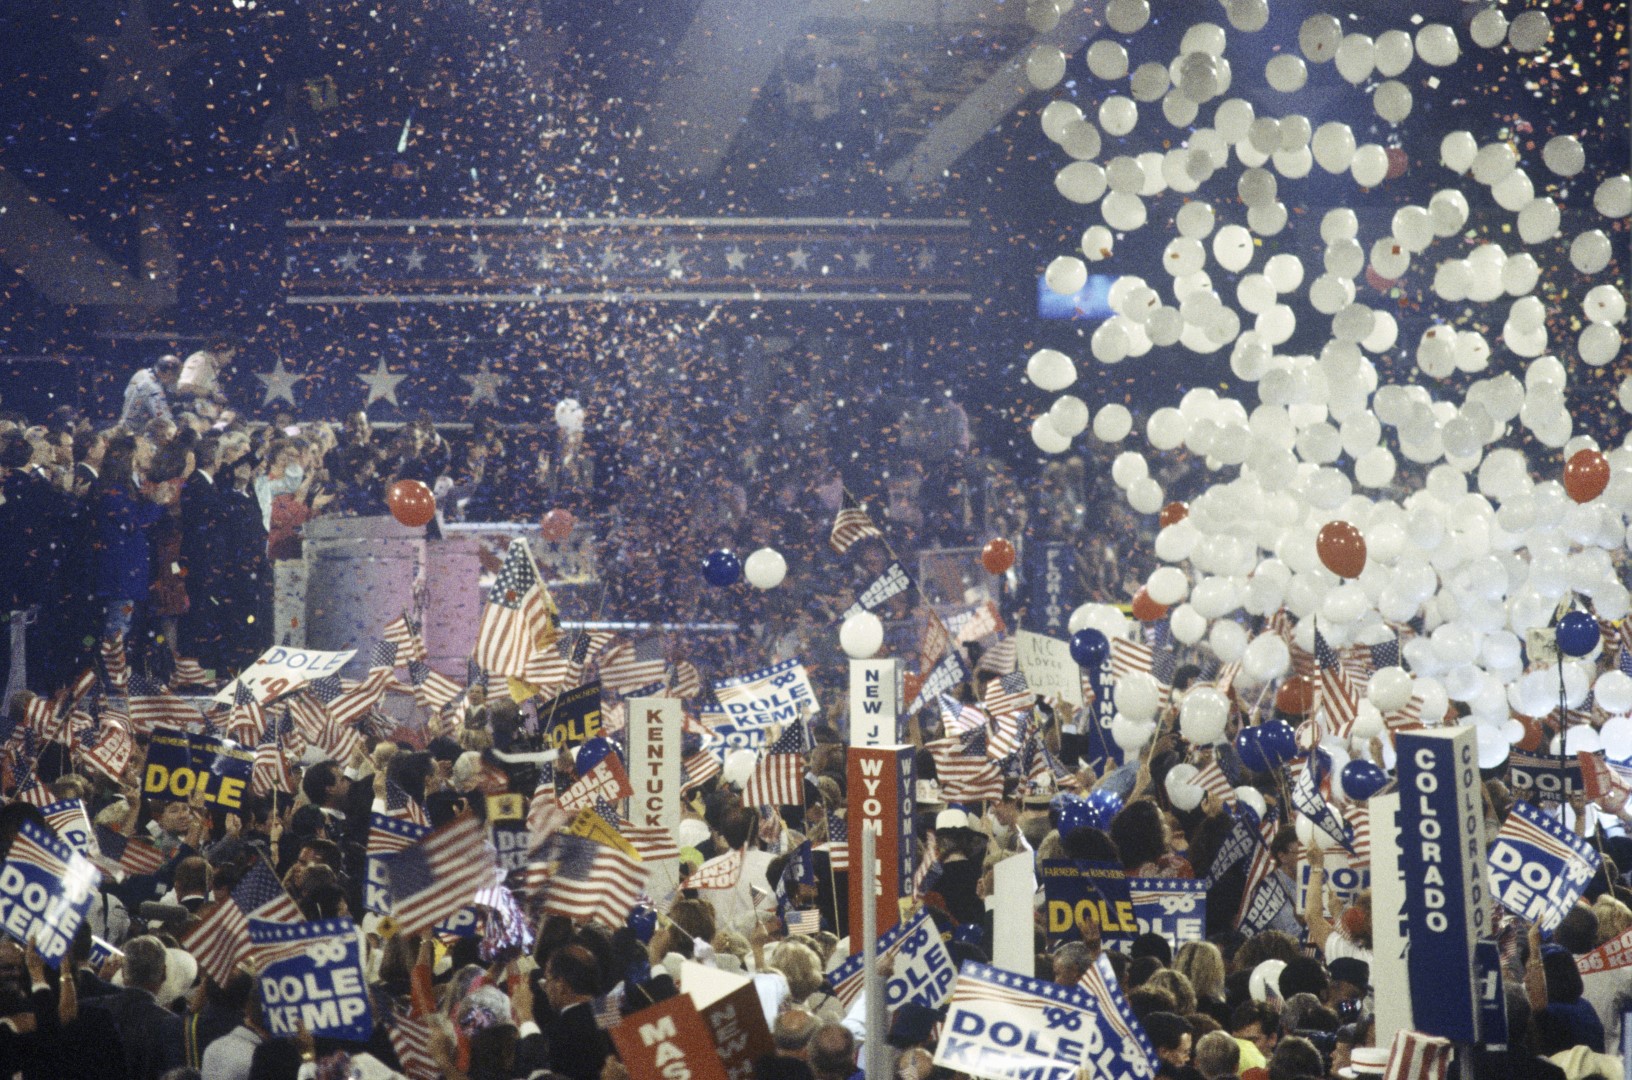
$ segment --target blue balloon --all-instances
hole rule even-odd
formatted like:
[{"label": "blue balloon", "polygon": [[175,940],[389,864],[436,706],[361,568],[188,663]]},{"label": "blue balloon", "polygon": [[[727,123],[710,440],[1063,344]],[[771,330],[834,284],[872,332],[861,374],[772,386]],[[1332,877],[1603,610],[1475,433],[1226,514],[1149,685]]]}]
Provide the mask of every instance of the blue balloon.
[{"label": "blue balloon", "polygon": [[1246,727],[1239,732],[1235,741],[1236,749],[1244,765],[1254,772],[1271,772],[1279,763],[1279,759],[1272,748],[1266,745],[1265,732],[1262,727]]},{"label": "blue balloon", "polygon": [[1571,611],[1560,619],[1556,628],[1556,641],[1561,652],[1570,657],[1585,657],[1598,645],[1601,635],[1597,620],[1588,613],[1581,611]]},{"label": "blue balloon", "polygon": [[736,583],[742,577],[742,565],[740,559],[729,549],[719,549],[708,554],[703,561],[703,574],[708,583],[716,587],[727,587]]},{"label": "blue balloon", "polygon": [[1074,661],[1084,668],[1098,668],[1108,659],[1110,650],[1108,639],[1102,632],[1091,628],[1085,628],[1074,633],[1070,639],[1070,652]]},{"label": "blue balloon", "polygon": [[1363,802],[1373,796],[1387,784],[1389,779],[1385,771],[1372,762],[1358,759],[1347,762],[1341,772],[1341,785],[1344,792],[1351,800]]},{"label": "blue balloon", "polygon": [[1273,720],[1259,727],[1262,748],[1266,757],[1272,757],[1278,765],[1294,759],[1299,752],[1295,731],[1289,723],[1284,720]]},{"label": "blue balloon", "polygon": [[1055,796],[1049,804],[1049,814],[1052,827],[1062,835],[1077,827],[1087,824],[1087,812],[1084,806],[1086,800],[1081,796],[1068,793],[1062,793]]},{"label": "blue balloon", "polygon": [[585,741],[579,749],[574,760],[574,773],[581,777],[610,755],[617,755],[621,762],[622,756],[614,743],[605,737],[598,736]]},{"label": "blue balloon", "polygon": [[971,922],[960,925],[953,932],[953,940],[960,942],[980,946],[984,946],[984,928],[980,924]]},{"label": "blue balloon", "polygon": [[1106,789],[1099,789],[1089,794],[1083,801],[1086,819],[1083,823],[1099,830],[1108,831],[1112,821],[1123,808],[1123,799],[1115,793]]},{"label": "blue balloon", "polygon": [[627,926],[632,930],[639,941],[644,944],[649,944],[657,927],[658,919],[657,913],[651,905],[641,904],[632,909],[627,920]]}]

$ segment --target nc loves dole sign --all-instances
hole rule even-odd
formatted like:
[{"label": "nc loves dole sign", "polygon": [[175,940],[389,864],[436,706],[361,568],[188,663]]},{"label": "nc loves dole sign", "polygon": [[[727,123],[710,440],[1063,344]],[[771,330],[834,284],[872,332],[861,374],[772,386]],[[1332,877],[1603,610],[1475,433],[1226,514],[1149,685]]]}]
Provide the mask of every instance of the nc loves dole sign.
[{"label": "nc loves dole sign", "polygon": [[232,705],[237,683],[242,683],[254,696],[257,703],[262,704],[295,690],[308,681],[339,672],[355,654],[356,650],[330,651],[300,649],[275,645],[241,673],[236,680],[231,680],[212,700],[223,704]]}]

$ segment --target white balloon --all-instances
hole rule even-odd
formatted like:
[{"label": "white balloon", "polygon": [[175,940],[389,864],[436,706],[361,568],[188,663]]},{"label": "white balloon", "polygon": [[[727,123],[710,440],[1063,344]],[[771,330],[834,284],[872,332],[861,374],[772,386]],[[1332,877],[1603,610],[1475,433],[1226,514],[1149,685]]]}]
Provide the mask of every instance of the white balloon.
[{"label": "white balloon", "polygon": [[739,749],[728,753],[722,766],[722,779],[727,783],[745,786],[752,775],[759,757],[755,750]]},{"label": "white balloon", "polygon": [[1284,94],[1294,93],[1303,88],[1307,80],[1307,69],[1303,60],[1289,53],[1279,53],[1267,62],[1265,70],[1266,80],[1273,89]]},{"label": "white balloon", "polygon": [[1242,656],[1242,672],[1250,677],[1255,685],[1265,683],[1281,677],[1288,670],[1291,658],[1289,650],[1284,640],[1274,633],[1263,633],[1254,638],[1248,645]]},{"label": "white balloon", "polygon": [[1235,794],[1238,801],[1251,809],[1261,819],[1267,811],[1267,804],[1262,793],[1255,788],[1243,785],[1235,788]]},{"label": "white balloon", "polygon": [[1485,48],[1493,48],[1498,46],[1505,40],[1508,28],[1508,20],[1498,7],[1489,7],[1475,15],[1469,26],[1470,36],[1476,45]]},{"label": "white balloon", "polygon": [[883,626],[878,617],[872,613],[863,611],[850,616],[840,625],[840,646],[851,659],[868,659],[876,655],[883,643]]},{"label": "white balloon", "polygon": [[1378,144],[1367,144],[1358,148],[1353,155],[1350,166],[1351,174],[1358,185],[1365,188],[1374,188],[1386,178],[1388,164],[1387,152]]},{"label": "white balloon", "polygon": [[1031,50],[1026,59],[1026,77],[1035,90],[1047,90],[1058,84],[1063,79],[1066,69],[1066,56],[1059,48],[1049,45],[1038,45]]},{"label": "white balloon", "polygon": [[1518,14],[1508,28],[1508,41],[1516,51],[1523,53],[1535,52],[1545,47],[1551,37],[1552,29],[1550,20],[1544,12],[1538,9],[1531,9]]},{"label": "white balloon", "polygon": [[1307,17],[1299,28],[1299,49],[1307,59],[1315,63],[1323,63],[1333,59],[1342,41],[1342,25],[1336,17],[1329,14],[1321,13]]},{"label": "white balloon", "polygon": [[1182,604],[1171,613],[1170,622],[1174,638],[1184,645],[1196,645],[1206,633],[1207,621],[1192,604]]},{"label": "white balloon", "polygon": [[1052,349],[1045,348],[1039,350],[1030,357],[1027,366],[1027,376],[1033,384],[1044,391],[1057,392],[1065,389],[1075,382],[1077,375],[1074,363],[1064,354]]},{"label": "white balloon", "polygon": [[1392,78],[1404,72],[1414,57],[1415,52],[1410,35],[1401,30],[1388,30],[1376,38],[1374,58],[1378,72],[1385,78]]},{"label": "white balloon", "polygon": [[1115,700],[1118,711],[1125,717],[1137,723],[1143,723],[1154,718],[1162,700],[1163,693],[1159,685],[1152,676],[1144,672],[1133,672],[1117,679],[1115,690]]},{"label": "white balloon", "polygon": [[1315,131],[1312,142],[1313,153],[1316,161],[1327,172],[1336,174],[1346,171],[1352,162],[1356,147],[1354,135],[1348,125],[1334,120],[1323,124]]},{"label": "white balloon", "polygon": [[1112,720],[1111,733],[1114,742],[1125,754],[1136,754],[1148,743],[1154,732],[1156,726],[1152,723],[1139,723],[1131,720],[1124,715],[1118,715]]},{"label": "white balloon", "polygon": [[1543,161],[1551,171],[1560,176],[1572,177],[1581,172],[1585,165],[1585,152],[1580,142],[1575,136],[1566,134],[1553,137],[1543,146]]},{"label": "white balloon", "polygon": [[1097,78],[1107,81],[1118,80],[1127,75],[1129,68],[1129,59],[1126,49],[1120,44],[1107,38],[1102,38],[1093,42],[1089,47],[1085,56],[1090,71]]},{"label": "white balloon", "polygon": [[1170,79],[1167,67],[1161,63],[1147,62],[1135,69],[1129,84],[1134,98],[1141,102],[1154,102],[1160,100],[1170,87]]},{"label": "white balloon", "polygon": [[1073,295],[1080,291],[1087,281],[1087,269],[1082,260],[1071,256],[1059,256],[1051,261],[1045,272],[1045,282],[1050,290],[1060,295]]},{"label": "white balloon", "polygon": [[1112,443],[1119,442],[1130,433],[1132,425],[1132,417],[1126,407],[1116,403],[1107,404],[1094,418],[1093,430],[1096,437],[1104,442]]},{"label": "white balloon", "polygon": [[1375,43],[1369,35],[1358,33],[1351,33],[1343,37],[1335,53],[1335,67],[1344,80],[1357,86],[1365,82],[1374,69]]},{"label": "white balloon", "polygon": [[1455,63],[1461,53],[1454,30],[1448,25],[1432,23],[1423,26],[1418,30],[1415,41],[1416,53],[1428,64],[1439,67],[1445,67]]},{"label": "white balloon", "polygon": [[1580,234],[1572,241],[1570,252],[1571,263],[1581,273],[1590,275],[1595,274],[1607,267],[1613,255],[1613,250],[1610,240],[1603,231],[1594,229]]},{"label": "white balloon", "polygon": [[1073,634],[1082,629],[1094,629],[1099,631],[1109,639],[1124,637],[1128,627],[1128,618],[1118,609],[1111,604],[1086,603],[1074,610],[1068,622],[1068,631]]},{"label": "white balloon", "polygon": [[1085,230],[1081,237],[1080,248],[1089,261],[1099,262],[1107,259],[1113,254],[1114,238],[1110,229],[1103,225],[1094,225]]},{"label": "white balloon", "polygon": [[1622,341],[1621,333],[1615,326],[1601,323],[1593,323],[1584,328],[1579,338],[1578,345],[1581,359],[1590,366],[1601,367],[1615,359],[1620,352]]},{"label": "white balloon", "polygon": [[1201,685],[1189,690],[1181,703],[1179,716],[1180,730],[1186,740],[1197,746],[1209,746],[1215,744],[1223,737],[1228,724],[1230,708],[1228,698],[1214,687]]},{"label": "white balloon", "polygon": [[1105,19],[1110,28],[1120,34],[1127,35],[1135,33],[1146,25],[1150,18],[1150,7],[1147,0],[1110,0],[1105,9]]},{"label": "white balloon", "polygon": [[1107,186],[1106,174],[1102,167],[1092,161],[1075,161],[1059,170],[1055,177],[1055,189],[1066,199],[1079,204],[1091,204],[1103,196]]},{"label": "white balloon", "polygon": [[1059,454],[1070,449],[1071,439],[1058,431],[1051,422],[1048,413],[1034,417],[1030,431],[1033,442],[1039,450],[1049,454]]},{"label": "white balloon", "polygon": [[1146,583],[1146,591],[1154,601],[1165,606],[1171,606],[1183,600],[1188,592],[1189,582],[1184,573],[1175,567],[1163,566],[1153,571]]},{"label": "white balloon", "polygon": [[1108,133],[1117,136],[1123,136],[1132,131],[1138,120],[1138,105],[1130,98],[1114,94],[1101,105],[1098,116],[1100,126]]},{"label": "white balloon", "polygon": [[1212,242],[1213,255],[1222,268],[1233,273],[1240,273],[1251,261],[1254,249],[1251,233],[1240,225],[1231,224],[1219,229]]},{"label": "white balloon", "polygon": [[1454,131],[1443,137],[1441,145],[1441,165],[1458,173],[1464,173],[1471,167],[1478,150],[1477,142],[1468,131]]},{"label": "white balloon", "polygon": [[1595,191],[1594,204],[1598,212],[1604,216],[1614,219],[1624,218],[1632,213],[1632,178],[1624,173],[1606,178]]},{"label": "white balloon", "polygon": [[787,570],[785,558],[777,551],[769,547],[756,550],[749,555],[744,563],[744,575],[750,585],[762,590],[772,589],[780,585],[785,578]]},{"label": "white balloon", "polygon": [[1393,124],[1400,124],[1411,113],[1413,105],[1412,93],[1405,83],[1395,80],[1389,80],[1380,84],[1374,93],[1373,100],[1374,109],[1379,117]]},{"label": "white balloon", "polygon": [[1089,408],[1082,399],[1073,395],[1064,395],[1056,400],[1051,407],[1048,415],[1050,423],[1055,430],[1067,438],[1073,438],[1085,431],[1089,418]]},{"label": "white balloon", "polygon": [[1194,810],[1201,805],[1206,793],[1204,789],[1195,783],[1195,778],[1199,772],[1196,766],[1186,763],[1180,763],[1169,770],[1163,783],[1170,803],[1177,811],[1184,812]]},{"label": "white balloon", "polygon": [[1068,100],[1054,100],[1043,108],[1040,118],[1044,133],[1051,141],[1060,142],[1071,124],[1083,120],[1083,113],[1078,106]]},{"label": "white balloon", "polygon": [[1247,636],[1245,630],[1237,623],[1227,620],[1219,620],[1214,623],[1209,632],[1208,644],[1216,657],[1223,663],[1230,663],[1240,659],[1247,645]]}]

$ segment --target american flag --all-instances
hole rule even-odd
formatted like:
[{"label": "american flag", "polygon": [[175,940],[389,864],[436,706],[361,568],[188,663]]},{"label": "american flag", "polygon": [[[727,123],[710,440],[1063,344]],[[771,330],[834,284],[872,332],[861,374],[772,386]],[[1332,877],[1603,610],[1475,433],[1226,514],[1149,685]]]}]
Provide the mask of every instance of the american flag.
[{"label": "american flag", "polygon": [[1170,619],[1163,618],[1145,626],[1145,632],[1152,651],[1151,658],[1151,673],[1162,687],[1170,687],[1177,667],[1176,644],[1172,635]]},{"label": "american flag", "polygon": [[1315,634],[1315,654],[1320,670],[1321,702],[1326,714],[1328,724],[1334,734],[1347,741],[1356,718],[1358,699],[1337,654],[1317,628]]},{"label": "american flag", "polygon": [[641,860],[616,847],[567,833],[557,833],[530,860],[527,876],[528,886],[534,895],[543,897],[543,908],[546,912],[571,918],[595,920],[609,926],[622,926],[639,899],[647,881],[647,869]]},{"label": "american flag", "polygon": [[104,825],[96,824],[93,829],[100,855],[98,863],[106,869],[136,876],[157,874],[167,860],[162,852],[149,841],[136,837],[127,837]]},{"label": "american flag", "polygon": [[1397,636],[1369,647],[1371,667],[1373,671],[1379,668],[1401,666],[1401,644]]},{"label": "american flag", "polygon": [[383,697],[387,687],[394,679],[396,645],[383,639],[375,644],[367,676],[351,688],[346,688],[337,676],[327,676],[307,684],[311,694],[327,708],[332,727],[343,727],[357,724]]},{"label": "american flag", "polygon": [[420,803],[416,800],[402,787],[393,780],[386,779],[386,792],[384,802],[387,816],[406,821],[421,826],[429,826],[429,820]]},{"label": "american flag", "polygon": [[849,868],[848,828],[846,819],[830,809],[826,814],[828,829],[828,841],[814,849],[828,852],[830,870],[834,873],[847,872]]},{"label": "american flag", "polygon": [[370,826],[367,842],[366,853],[371,856],[392,854],[403,850],[422,840],[431,829],[425,822],[415,822],[399,817],[375,812],[370,814]]},{"label": "american flag", "polygon": [[199,686],[206,687],[212,685],[212,680],[208,672],[203,669],[197,659],[183,657],[176,660],[173,674],[175,683],[180,686]]},{"label": "american flag", "polygon": [[1120,638],[1112,638],[1110,642],[1111,651],[1110,660],[1112,678],[1121,679],[1138,672],[1153,674],[1153,649],[1147,644]]},{"label": "american flag", "polygon": [[504,563],[489,594],[481,615],[473,657],[488,673],[525,678],[529,656],[549,645],[558,634],[556,611],[539,575],[526,541],[518,537],[511,541]]},{"label": "american flag", "polygon": [[529,804],[526,821],[535,844],[549,831],[563,827],[560,820],[568,816],[560,808],[556,788],[553,762],[540,766],[540,776]]},{"label": "american flag", "polygon": [[1011,762],[1005,768],[1018,767],[1018,761],[1012,761],[1026,741],[1030,728],[1030,716],[1004,715],[993,719],[988,735],[987,756],[995,762]]},{"label": "american flag", "polygon": [[385,639],[397,646],[396,657],[399,663],[415,661],[425,661],[428,655],[421,636],[422,627],[418,621],[410,619],[406,612],[385,626],[382,632]]},{"label": "american flag", "polygon": [[100,647],[100,655],[105,676],[110,687],[121,691],[125,689],[129,676],[129,669],[126,657],[124,636],[120,635],[102,640]]},{"label": "american flag", "polygon": [[702,691],[702,681],[699,669],[691,661],[683,660],[675,664],[673,670],[673,695],[682,699],[696,698]]},{"label": "american flag", "polygon": [[989,718],[980,706],[961,703],[952,694],[939,694],[938,702],[942,718],[943,727],[948,734],[961,733],[977,729],[986,725]]},{"label": "american flag", "polygon": [[1017,667],[1017,640],[1013,637],[1002,637],[983,652],[976,666],[977,672],[997,674],[1007,674],[1015,671]]},{"label": "american flag", "polygon": [[1396,1032],[1390,1051],[1389,1061],[1384,1074],[1384,1080],[1443,1080],[1454,1052],[1453,1044],[1446,1038],[1432,1036],[1408,1029],[1403,1029]]},{"label": "american flag", "polygon": [[431,1051],[431,1034],[427,1021],[401,1013],[395,1013],[393,1022],[388,1031],[389,1038],[404,1073],[411,1080],[439,1080],[442,1074]]},{"label": "american flag", "polygon": [[226,736],[243,745],[256,745],[260,740],[264,726],[264,711],[249,688],[240,680],[234,684],[234,699],[225,727]]},{"label": "american flag", "polygon": [[252,768],[252,792],[263,796],[274,791],[291,795],[296,789],[296,781],[285,753],[285,741],[294,735],[294,725],[288,710],[284,709],[281,716],[267,725],[260,742],[255,749]]},{"label": "american flag", "polygon": [[593,805],[597,798],[615,801],[626,798],[633,794],[633,789],[621,760],[615,752],[610,752],[576,780],[560,796],[560,805],[567,811],[574,812]]},{"label": "american flag", "polygon": [[984,707],[992,717],[1011,716],[1033,707],[1035,697],[1024,674],[1017,671],[988,681],[984,693]]},{"label": "american flag", "polygon": [[602,683],[619,694],[664,681],[667,670],[661,639],[654,635],[632,641],[623,640],[608,648],[599,660],[599,672]]},{"label": "american flag", "polygon": [[723,770],[722,763],[717,755],[706,748],[686,758],[682,763],[682,792],[688,791],[701,785],[711,778],[720,774]]},{"label": "american flag", "polygon": [[219,902],[204,915],[201,922],[182,936],[181,943],[198,961],[200,968],[222,985],[229,980],[237,966],[250,958],[249,917],[275,922],[301,922],[301,913],[266,863],[257,859],[226,900]]},{"label": "american flag", "polygon": [[680,852],[673,830],[662,826],[638,826],[626,823],[618,826],[620,832],[640,855],[643,862],[649,863],[669,859],[678,859]]},{"label": "american flag", "polygon": [[1362,803],[1349,804],[1346,815],[1351,832],[1351,850],[1350,865],[1358,870],[1369,867],[1371,850],[1370,839],[1369,803]]},{"label": "american flag", "polygon": [[695,889],[730,889],[735,887],[740,880],[744,862],[744,850],[734,849],[705,862],[686,880],[684,887]]},{"label": "american flag", "polygon": [[829,537],[830,546],[837,554],[845,554],[855,543],[868,538],[882,538],[883,534],[872,521],[865,510],[853,498],[849,493],[844,492],[843,503],[835,518]]},{"label": "american flag", "polygon": [[94,850],[86,844],[94,845],[91,823],[82,799],[69,799],[42,807],[42,813],[57,836],[70,846],[90,856]]},{"label": "american flag", "polygon": [[[1238,926],[1245,926],[1260,889],[1268,884],[1275,865],[1271,850],[1276,824],[1273,814],[1266,814],[1259,825],[1259,841],[1256,845],[1248,868],[1240,906],[1236,921]],[[1249,933],[1264,929],[1265,925],[1253,926]],[[1271,910],[1267,914],[1272,918],[1276,911]]]},{"label": "american flag", "polygon": [[580,631],[569,638],[562,637],[533,652],[528,660],[523,682],[543,690],[578,685],[585,667],[599,656],[600,652],[615,636],[609,632],[601,631],[584,632]]},{"label": "american flag", "polygon": [[143,672],[130,673],[127,681],[129,714],[136,733],[149,734],[156,727],[185,728],[189,725],[198,723],[201,715],[198,709],[186,699],[173,694],[160,683]]},{"label": "american flag", "polygon": [[433,670],[429,665],[418,659],[410,659],[408,663],[411,683],[418,703],[428,710],[440,709],[453,702],[463,693],[463,689],[450,679]]},{"label": "american flag", "polygon": [[803,784],[806,766],[805,752],[809,747],[803,721],[795,718],[775,741],[768,745],[758,759],[743,792],[744,805],[754,807],[804,806]]},{"label": "american flag", "polygon": [[1199,768],[1193,782],[1207,792],[1219,798],[1226,807],[1233,807],[1237,800],[1234,788],[1220,766],[1216,758]]},{"label": "american flag", "polygon": [[75,707],[88,696],[96,687],[98,679],[94,666],[83,671],[71,685],[69,691],[69,700]]},{"label": "american flag", "polygon": [[495,855],[487,841],[482,822],[467,812],[401,851],[383,857],[395,917],[403,934],[429,928],[466,907],[478,890],[490,884],[495,876]]},{"label": "american flag", "polygon": [[987,757],[988,736],[986,730],[982,729],[926,743],[925,747],[932,754],[943,796],[949,803],[998,799],[1002,797],[1003,781],[997,765]]},{"label": "american flag", "polygon": [[296,744],[303,750],[306,745],[317,745],[323,749],[330,723],[326,706],[311,694],[305,686],[283,697],[277,701],[293,723],[293,736],[300,741]]},{"label": "american flag", "polygon": [[792,909],[784,913],[784,922],[788,936],[805,936],[817,934],[821,929],[821,918],[820,911],[815,909],[804,910]]}]

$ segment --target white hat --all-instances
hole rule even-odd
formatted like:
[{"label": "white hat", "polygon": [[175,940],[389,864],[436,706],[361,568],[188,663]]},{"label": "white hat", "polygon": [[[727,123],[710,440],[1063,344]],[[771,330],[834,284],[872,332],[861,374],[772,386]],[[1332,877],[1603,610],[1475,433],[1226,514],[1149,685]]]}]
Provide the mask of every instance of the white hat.
[{"label": "white hat", "polygon": [[936,807],[945,807],[938,781],[934,779],[921,779],[916,782],[915,799],[915,805],[917,809],[926,811]]},{"label": "white hat", "polygon": [[960,829],[968,830],[972,829],[970,819],[967,813],[963,810],[955,808],[950,808],[938,812],[935,823],[935,831],[939,832]]},{"label": "white hat", "polygon": [[1254,1001],[1262,1003],[1272,998],[1278,1001],[1283,1000],[1279,985],[1279,979],[1286,966],[1285,960],[1271,959],[1262,962],[1254,969],[1249,981],[1249,988],[1251,996]]},{"label": "white hat", "polygon": [[167,1007],[177,999],[185,996],[193,988],[198,976],[198,962],[188,951],[174,948],[166,948],[166,973],[164,982],[156,997],[159,1003]]},{"label": "white hat", "polygon": [[1346,1069],[1340,1070],[1339,1075],[1346,1080],[1361,1080],[1368,1077],[1380,1077],[1385,1074],[1392,1049],[1385,1047],[1368,1047],[1356,1046],[1351,1051],[1350,1064]]}]

